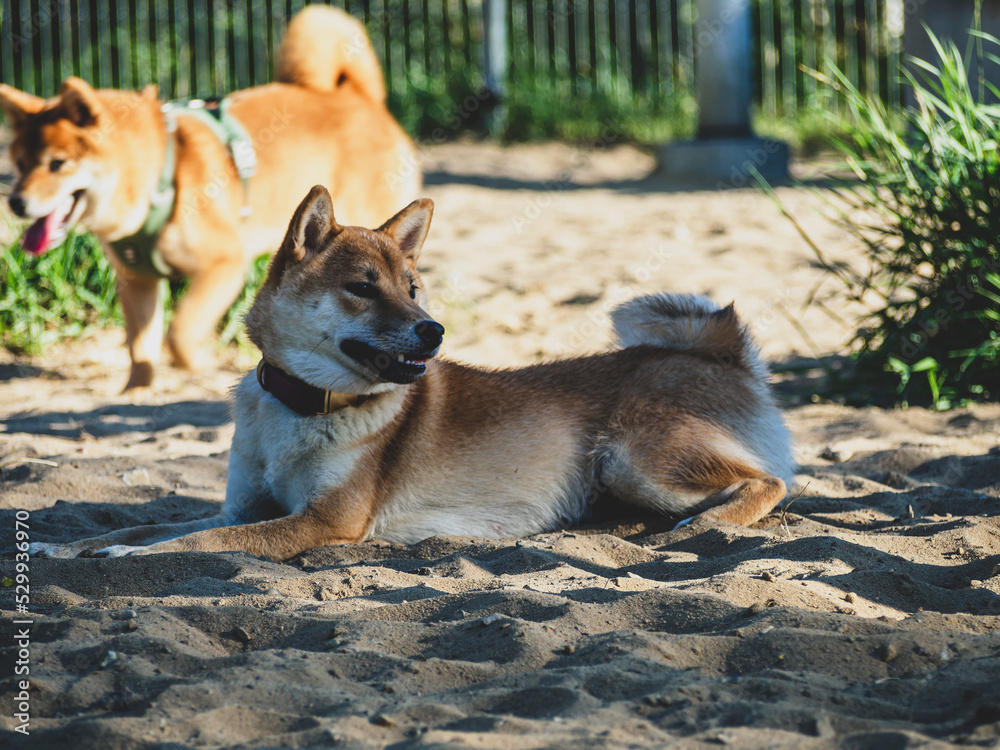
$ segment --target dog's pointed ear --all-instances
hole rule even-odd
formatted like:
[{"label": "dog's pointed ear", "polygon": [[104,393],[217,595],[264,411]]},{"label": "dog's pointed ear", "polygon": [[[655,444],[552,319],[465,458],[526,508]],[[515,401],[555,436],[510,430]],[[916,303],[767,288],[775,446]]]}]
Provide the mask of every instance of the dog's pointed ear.
[{"label": "dog's pointed ear", "polygon": [[416,262],[428,233],[434,206],[433,201],[429,199],[417,199],[385,223],[378,231],[390,235],[396,243],[405,258],[412,263]]},{"label": "dog's pointed ear", "polygon": [[6,84],[0,84],[0,106],[3,110],[12,128],[17,129],[23,125],[29,116],[41,110],[44,106],[45,100],[39,97],[26,93]]},{"label": "dog's pointed ear", "polygon": [[148,84],[142,88],[140,92],[140,96],[145,99],[152,100],[158,100],[158,84]]},{"label": "dog's pointed ear", "polygon": [[281,249],[291,262],[301,262],[317,255],[335,235],[343,230],[334,217],[332,199],[327,189],[321,185],[315,185],[299,206],[291,221]]},{"label": "dog's pointed ear", "polygon": [[87,127],[96,123],[103,109],[98,99],[96,92],[88,83],[77,77],[71,76],[64,81],[60,89],[60,106],[69,120],[79,127]]}]

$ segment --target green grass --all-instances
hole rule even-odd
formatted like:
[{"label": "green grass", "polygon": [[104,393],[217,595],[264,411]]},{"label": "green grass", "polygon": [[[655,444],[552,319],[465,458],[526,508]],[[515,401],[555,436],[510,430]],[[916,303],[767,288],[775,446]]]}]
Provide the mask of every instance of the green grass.
[{"label": "green grass", "polygon": [[60,246],[41,256],[31,256],[22,252],[19,247],[0,247],[0,344],[15,353],[36,354],[59,339],[81,337],[95,327],[121,323],[121,313],[114,289],[114,274],[96,239],[84,232],[72,235]]},{"label": "green grass", "polygon": [[[99,327],[122,324],[123,320],[115,289],[114,273],[98,241],[89,233],[79,232],[72,235],[60,246],[40,256],[24,254],[18,246],[0,247],[0,345],[18,354],[39,354],[49,345],[62,339],[79,338]],[[242,349],[253,348],[243,332],[242,320],[266,274],[269,256],[254,260],[247,269],[247,285],[220,323],[220,345],[237,345]],[[174,306],[187,287],[187,282],[164,283],[162,291],[167,293],[167,322]]]},{"label": "green grass", "polygon": [[[563,140],[575,142],[618,142],[655,143],[674,138],[692,136],[695,131],[697,108],[690,92],[657,99],[636,95],[626,82],[613,83],[605,90],[572,91],[567,80],[554,83],[546,77],[527,78],[523,75],[511,82],[501,108],[485,93],[479,71],[463,68],[442,79],[433,79],[417,74],[411,76],[404,91],[390,94],[388,107],[407,132],[416,139],[432,143],[440,143],[467,134],[506,141]],[[579,86],[590,84],[581,79]]]}]

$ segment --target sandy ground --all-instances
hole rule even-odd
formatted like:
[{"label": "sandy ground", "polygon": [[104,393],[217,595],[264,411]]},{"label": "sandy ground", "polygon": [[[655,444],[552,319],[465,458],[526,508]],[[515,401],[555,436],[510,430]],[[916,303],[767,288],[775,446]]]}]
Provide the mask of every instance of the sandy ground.
[{"label": "sandy ground", "polygon": [[[30,740],[7,734],[0,744],[38,748],[489,748],[762,747],[925,748],[1000,745],[1000,405],[985,405],[943,413],[852,408],[810,399],[809,360],[834,352],[848,330],[821,310],[802,306],[822,277],[802,240],[766,199],[748,190],[679,191],[648,177],[652,159],[630,148],[585,153],[562,145],[498,148],[459,143],[425,152],[428,190],[438,207],[422,263],[450,358],[505,366],[598,349],[607,344],[606,310],[625,296],[664,289],[703,292],[736,304],[757,330],[769,360],[798,372],[777,382],[797,444],[799,488],[782,509],[753,528],[679,529],[656,517],[563,530],[519,541],[434,537],[411,547],[372,543],[316,549],[284,565],[235,553],[31,561]],[[0,515],[4,575],[13,576],[14,509],[28,509],[31,540],[65,541],[125,526],[215,514],[223,495],[232,427],[226,403],[227,387],[254,359],[225,352],[217,369],[192,376],[165,369],[155,394],[138,405],[116,395],[128,368],[120,331],[108,331],[25,362],[0,354]],[[780,193],[829,254],[858,261],[844,235],[819,217],[809,191],[785,188]],[[2,589],[1,727],[14,728],[14,588]]]}]

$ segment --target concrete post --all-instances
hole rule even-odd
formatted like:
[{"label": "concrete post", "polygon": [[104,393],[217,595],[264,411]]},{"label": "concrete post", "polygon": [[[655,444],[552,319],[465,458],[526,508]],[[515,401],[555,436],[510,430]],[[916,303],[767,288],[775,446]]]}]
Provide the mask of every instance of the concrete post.
[{"label": "concrete post", "polygon": [[700,0],[699,15],[695,30],[695,71],[699,109],[699,138],[743,138],[751,135],[750,114],[752,91],[750,71],[751,51],[751,21],[749,0]]},{"label": "concrete post", "polygon": [[769,181],[780,181],[787,177],[788,149],[785,143],[753,137],[750,124],[752,51],[750,0],[699,0],[699,15],[696,27],[694,52],[696,87],[699,109],[699,131],[697,140],[668,144],[660,149],[660,172],[670,179],[723,189],[752,185],[752,171],[756,170]]},{"label": "concrete post", "polygon": [[493,107],[488,116],[488,125],[492,135],[497,135],[502,131],[506,118],[506,109],[504,102],[506,92],[508,67],[507,20],[508,0],[483,0],[484,46],[484,65],[483,69],[485,88],[491,94]]}]

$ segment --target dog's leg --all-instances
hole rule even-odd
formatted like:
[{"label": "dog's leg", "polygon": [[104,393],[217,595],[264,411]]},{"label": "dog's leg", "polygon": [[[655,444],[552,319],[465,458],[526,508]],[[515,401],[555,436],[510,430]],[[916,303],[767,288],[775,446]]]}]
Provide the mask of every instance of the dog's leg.
[{"label": "dog's leg", "polygon": [[364,535],[364,523],[345,525],[328,521],[319,514],[307,510],[303,513],[241,526],[230,526],[195,532],[178,538],[143,547],[113,547],[100,551],[107,556],[121,556],[133,554],[152,554],[168,552],[194,551],[217,552],[236,551],[277,560],[286,560],[312,548],[332,544],[345,544],[359,541]]},{"label": "dog's leg", "polygon": [[72,558],[91,555],[106,548],[122,545],[133,547],[171,539],[203,530],[225,526],[232,523],[232,519],[222,515],[207,518],[169,524],[146,525],[117,530],[103,535],[65,544],[36,542],[30,546],[29,551],[33,556],[53,558]]},{"label": "dog's leg", "polygon": [[707,521],[751,525],[768,513],[787,495],[784,481],[760,470],[750,464],[745,453],[715,427],[707,425],[693,429],[688,425],[673,431],[665,438],[655,439],[648,435],[615,442],[603,447],[598,456],[598,478],[614,495],[623,501],[672,515]]},{"label": "dog's leg", "polygon": [[149,387],[153,382],[155,367],[159,360],[162,345],[163,329],[163,305],[160,298],[160,281],[136,275],[118,263],[114,262],[117,274],[117,287],[125,321],[127,345],[131,359],[131,372],[124,391]]},{"label": "dog's leg", "polygon": [[245,273],[243,257],[239,255],[233,258],[220,261],[197,272],[191,276],[189,289],[178,305],[167,336],[167,342],[175,364],[182,368],[192,370],[198,367],[201,347],[213,332],[218,321],[237,297],[243,286]]},{"label": "dog's leg", "polygon": [[695,519],[717,522],[730,523],[747,526],[759,520],[773,509],[786,496],[786,486],[782,480],[772,476],[765,475],[760,477],[743,479],[733,487],[727,488],[720,493],[721,502],[701,512]]}]

